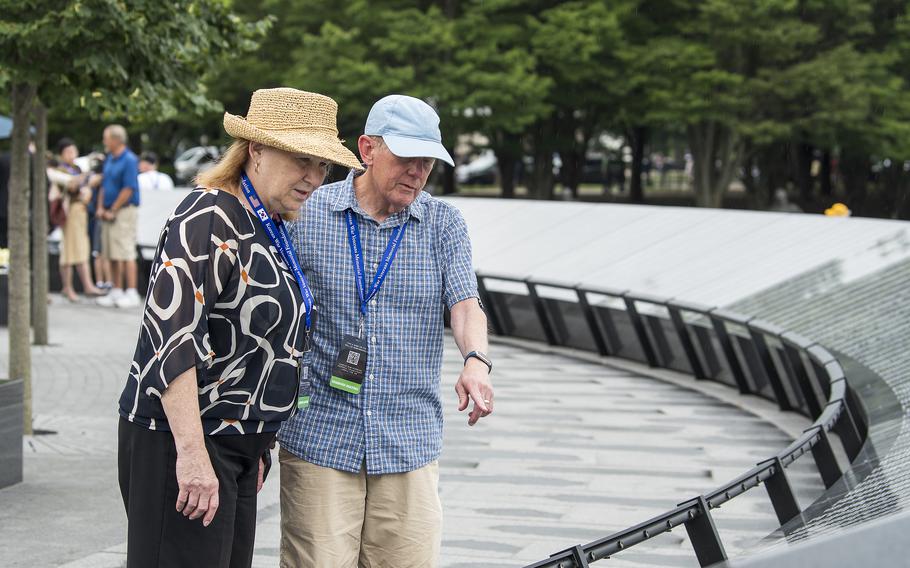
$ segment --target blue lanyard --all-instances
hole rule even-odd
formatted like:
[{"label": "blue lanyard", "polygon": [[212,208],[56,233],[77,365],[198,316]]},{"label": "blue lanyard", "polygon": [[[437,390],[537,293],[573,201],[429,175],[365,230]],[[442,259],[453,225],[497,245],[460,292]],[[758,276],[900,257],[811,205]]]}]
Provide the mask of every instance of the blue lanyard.
[{"label": "blue lanyard", "polygon": [[366,286],[362,248],[360,237],[359,227],[352,211],[349,209],[345,211],[348,231],[350,249],[359,298],[361,303],[361,315],[366,316],[368,303],[378,292],[397,253],[407,225],[407,221],[393,230],[390,240],[384,252],[383,257],[369,290]]},{"label": "blue lanyard", "polygon": [[245,173],[241,173],[241,184],[244,195],[260,221],[270,240],[279,252],[294,275],[302,294],[305,312],[306,328],[309,332],[312,321],[312,313],[315,302],[314,297],[298,261],[296,253],[285,225],[280,218],[277,223],[271,218],[262,204],[254,187]]}]

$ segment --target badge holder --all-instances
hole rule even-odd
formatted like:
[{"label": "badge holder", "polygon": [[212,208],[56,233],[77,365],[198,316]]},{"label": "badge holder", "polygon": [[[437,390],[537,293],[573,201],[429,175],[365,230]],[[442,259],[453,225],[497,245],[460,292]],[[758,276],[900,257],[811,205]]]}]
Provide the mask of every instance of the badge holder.
[{"label": "badge holder", "polygon": [[364,322],[361,317],[359,336],[349,335],[343,335],[342,346],[332,371],[330,382],[330,386],[339,390],[352,394],[359,394],[365,376],[367,360],[367,345],[363,337]]},{"label": "badge holder", "polygon": [[304,348],[300,357],[298,357],[298,382],[299,388],[298,392],[297,405],[298,411],[308,408],[312,391],[312,380],[309,373],[309,368],[304,362],[304,355],[312,349],[312,331],[315,326],[316,316],[315,306],[311,314],[310,326],[305,332]]}]

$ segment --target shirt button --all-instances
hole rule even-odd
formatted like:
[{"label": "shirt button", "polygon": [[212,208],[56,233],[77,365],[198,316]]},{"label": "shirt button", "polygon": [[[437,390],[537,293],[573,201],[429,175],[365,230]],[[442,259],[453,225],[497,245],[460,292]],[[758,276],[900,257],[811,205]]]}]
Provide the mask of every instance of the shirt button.
[{"label": "shirt button", "polygon": [[375,344],[377,340],[375,335],[371,337],[371,342]]},{"label": "shirt button", "polygon": [[368,417],[372,415],[372,412],[369,410],[366,411],[366,416],[368,416]]},{"label": "shirt button", "polygon": [[370,374],[369,376],[369,380],[374,380],[374,378],[375,378],[373,374]]},{"label": "shirt button", "polygon": [[378,300],[374,299],[370,301],[370,303],[372,306],[376,306],[377,305],[377,301]]},{"label": "shirt button", "polygon": [[373,263],[372,267],[374,270],[378,269],[378,263]]}]

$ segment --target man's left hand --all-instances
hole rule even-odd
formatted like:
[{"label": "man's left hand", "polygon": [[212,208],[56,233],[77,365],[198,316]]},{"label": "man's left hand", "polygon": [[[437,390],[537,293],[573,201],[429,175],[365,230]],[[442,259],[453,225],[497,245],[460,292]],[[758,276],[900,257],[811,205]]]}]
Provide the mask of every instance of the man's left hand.
[{"label": "man's left hand", "polygon": [[472,426],[477,423],[479,419],[487,416],[493,412],[493,406],[494,394],[487,366],[474,358],[468,360],[455,386],[459,401],[458,411],[464,411],[473,400],[474,405],[468,417],[468,425]]}]

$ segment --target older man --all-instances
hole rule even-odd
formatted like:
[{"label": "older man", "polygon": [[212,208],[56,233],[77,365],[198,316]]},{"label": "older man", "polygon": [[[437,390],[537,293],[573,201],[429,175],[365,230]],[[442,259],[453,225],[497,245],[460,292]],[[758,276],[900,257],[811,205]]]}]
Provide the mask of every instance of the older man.
[{"label": "older man", "polygon": [[113,287],[107,295],[96,300],[100,305],[108,307],[131,308],[139,307],[141,301],[137,289],[136,243],[137,239],[137,212],[140,201],[138,177],[138,158],[127,146],[128,141],[127,132],[123,126],[115,124],[106,127],[103,133],[103,144],[107,153],[103,168],[103,176],[95,216],[102,222],[101,233],[101,254],[111,262]]},{"label": "older man", "polygon": [[442,442],[443,417],[440,381],[443,346],[443,306],[450,308],[452,333],[466,363],[455,386],[460,411],[474,402],[467,421],[470,426],[493,411],[492,364],[487,356],[487,321],[479,303],[466,224],[457,208],[422,191],[436,160],[454,163],[441,143],[438,116],[428,104],[411,97],[391,94],[374,104],[357,144],[366,172],[320,188],[308,202],[295,231],[295,239],[305,273],[317,292],[317,322],[301,385],[299,412],[280,432],[282,540],[281,567],[347,568],[388,566],[398,568],[435,566],[438,561],[442,516],[438,493],[438,463]]}]

